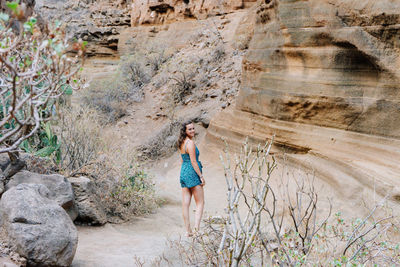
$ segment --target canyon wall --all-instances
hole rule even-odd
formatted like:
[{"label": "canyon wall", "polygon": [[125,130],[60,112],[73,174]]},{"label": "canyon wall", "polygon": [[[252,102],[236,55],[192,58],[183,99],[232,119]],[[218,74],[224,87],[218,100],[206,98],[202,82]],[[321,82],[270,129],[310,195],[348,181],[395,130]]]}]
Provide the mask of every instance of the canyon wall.
[{"label": "canyon wall", "polygon": [[255,18],[243,24],[248,32],[254,32],[242,65],[242,82],[235,108],[222,112],[212,120],[208,132],[208,142],[217,142],[221,136],[237,144],[247,136],[255,143],[262,142],[275,135],[276,149],[285,152],[290,164],[313,171],[346,199],[370,198],[376,192],[383,197],[388,193],[393,201],[400,201],[400,183],[399,179],[400,167],[400,2],[388,0],[377,1],[335,0],[307,0],[303,1],[283,0],[261,0],[249,12],[248,18]]},{"label": "canyon wall", "polygon": [[238,109],[276,119],[325,126],[377,135],[400,137],[400,119],[399,104],[400,96],[399,89],[400,67],[400,2],[388,1],[379,1],[379,5],[372,1],[340,1],[311,1],[271,1],[267,4],[261,4],[257,10],[257,23],[249,51],[243,63],[243,82],[238,101]]},{"label": "canyon wall", "polygon": [[263,142],[274,135],[276,152],[285,152],[286,162],[294,167],[312,171],[344,199],[354,199],[355,203],[376,194],[383,196],[389,194],[392,201],[400,201],[400,120],[400,2],[392,0],[257,0],[214,0],[182,0],[90,1],[61,1],[39,0],[36,7],[50,18],[59,18],[68,23],[67,27],[74,36],[90,41],[89,55],[118,56],[135,49],[135,42],[147,44],[152,40],[164,40],[164,44],[182,48],[189,42],[191,34],[197,32],[203,18],[246,10],[247,14],[238,25],[232,44],[232,49],[247,50],[242,63],[241,87],[235,105],[227,108],[212,119],[206,137],[207,144],[221,144],[220,137],[224,137],[232,144],[240,144],[247,135],[253,143]]},{"label": "canyon wall", "polygon": [[204,19],[209,16],[225,14],[245,7],[250,3],[257,1],[255,0],[220,0],[218,1],[214,0],[138,0],[132,2],[131,20],[132,26],[144,24],[161,24],[184,19]]},{"label": "canyon wall", "polygon": [[70,39],[81,39],[88,42],[87,51],[87,56],[96,56],[117,57],[118,53],[117,49],[119,36],[122,30],[130,27],[130,4],[125,1],[97,0],[87,0],[83,1],[69,0],[36,0],[35,10],[47,21],[53,23],[58,20],[62,22]]}]

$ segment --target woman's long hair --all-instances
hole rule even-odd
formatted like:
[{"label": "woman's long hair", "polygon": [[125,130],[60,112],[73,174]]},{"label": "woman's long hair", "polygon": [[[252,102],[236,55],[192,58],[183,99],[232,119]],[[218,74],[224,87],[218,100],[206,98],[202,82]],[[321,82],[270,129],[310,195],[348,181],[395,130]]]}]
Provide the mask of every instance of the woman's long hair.
[{"label": "woman's long hair", "polygon": [[187,121],[183,123],[182,122],[179,136],[177,143],[178,148],[179,150],[182,144],[186,138],[187,137],[186,130],[186,126],[194,122],[191,121]]}]

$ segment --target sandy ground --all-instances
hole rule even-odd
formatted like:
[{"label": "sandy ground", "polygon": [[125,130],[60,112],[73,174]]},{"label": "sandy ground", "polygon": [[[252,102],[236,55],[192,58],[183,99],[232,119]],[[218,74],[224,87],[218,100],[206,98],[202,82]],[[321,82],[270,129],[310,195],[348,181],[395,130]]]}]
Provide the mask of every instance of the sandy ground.
[{"label": "sandy ground", "polygon": [[[181,210],[181,191],[179,183],[180,160],[178,152],[169,158],[161,161],[154,165],[150,171],[154,176],[159,196],[165,200],[165,204],[153,214],[138,218],[128,223],[118,225],[110,224],[100,227],[78,227],[79,241],[77,250],[72,267],[85,267],[93,266],[104,267],[108,266],[119,267],[136,266],[135,256],[149,263],[156,258],[164,253],[168,253],[168,239],[176,239],[183,235],[184,231]],[[204,172],[207,183],[205,189],[205,217],[223,213],[225,202],[226,189],[222,166],[219,162],[218,154],[214,148],[207,148],[199,145],[201,153],[200,158],[205,168]],[[191,219],[194,220],[194,202],[192,202]]]},{"label": "sandy ground", "polygon": [[[169,158],[160,161],[153,165],[150,171],[154,176],[159,196],[165,200],[165,204],[154,213],[148,216],[138,218],[128,223],[117,225],[108,224],[101,227],[78,227],[79,235],[79,241],[77,250],[72,267],[78,267],[95,266],[104,267],[108,266],[119,267],[136,266],[135,257],[145,261],[147,266],[151,266],[151,262],[164,253],[169,256],[168,240],[175,240],[183,236],[184,232],[181,210],[181,191],[179,183],[180,160],[178,152]],[[222,165],[219,158],[221,148],[203,144],[204,132],[198,140],[201,153],[200,158],[204,166],[204,172],[207,183],[205,190],[205,212],[204,217],[220,215],[224,215],[224,208],[226,204],[226,185]],[[320,206],[324,214],[327,210],[328,203],[324,197],[331,196],[334,200],[334,209],[350,214],[352,209],[342,209],[347,205],[331,194],[331,187],[318,179],[315,185],[321,197]],[[279,183],[282,175],[297,176],[306,174],[304,170],[279,163],[272,179],[275,185]],[[191,218],[193,222],[195,205],[192,201]],[[312,160],[308,155],[306,160]]]}]

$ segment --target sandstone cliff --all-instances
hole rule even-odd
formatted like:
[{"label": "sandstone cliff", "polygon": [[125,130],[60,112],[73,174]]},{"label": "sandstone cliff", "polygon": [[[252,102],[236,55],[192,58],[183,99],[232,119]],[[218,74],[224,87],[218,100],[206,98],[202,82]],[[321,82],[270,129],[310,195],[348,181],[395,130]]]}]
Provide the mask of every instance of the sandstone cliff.
[{"label": "sandstone cliff", "polygon": [[139,0],[133,1],[132,5],[131,18],[132,26],[144,24],[161,24],[178,20],[194,18],[197,19],[204,19],[211,15],[217,15],[229,13],[235,10],[245,7],[248,3],[254,2],[257,0],[224,0],[220,1],[210,0]]},{"label": "sandstone cliff", "polygon": [[211,123],[208,135],[208,141],[219,140],[215,137],[225,136],[233,142],[238,142],[248,134],[256,143],[276,134],[277,147],[292,155],[288,157],[293,164],[315,171],[339,193],[348,199],[370,198],[376,191],[383,196],[390,192],[393,201],[399,199],[400,131],[400,2],[388,0],[377,1],[333,0],[315,1],[264,0],[257,3],[248,16],[256,19],[246,25],[248,32],[254,32],[242,65],[242,83],[235,109],[221,113]]},{"label": "sandstone cliff", "polygon": [[62,22],[65,26],[68,36],[72,39],[81,39],[88,42],[87,53],[90,56],[117,56],[118,36],[122,30],[130,26],[130,7],[125,1],[93,0],[80,1],[70,0],[61,1],[47,0],[36,0],[35,10],[46,20],[53,23],[57,20]]}]

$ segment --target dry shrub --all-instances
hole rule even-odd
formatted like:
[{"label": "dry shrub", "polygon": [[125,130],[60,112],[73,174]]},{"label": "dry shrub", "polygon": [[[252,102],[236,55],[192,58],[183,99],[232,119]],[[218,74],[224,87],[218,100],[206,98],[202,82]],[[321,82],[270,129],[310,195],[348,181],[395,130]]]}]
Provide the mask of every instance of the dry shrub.
[{"label": "dry shrub", "polygon": [[138,160],[142,161],[151,160],[156,160],[173,153],[177,150],[177,142],[179,135],[181,126],[183,122],[190,121],[194,123],[200,123],[203,127],[207,128],[209,124],[209,118],[206,113],[200,112],[198,113],[190,114],[187,116],[178,118],[167,123],[151,137],[146,142],[146,143],[136,148]]},{"label": "dry shrub", "polygon": [[186,73],[180,70],[177,74],[170,78],[174,81],[174,84],[172,92],[172,98],[174,102],[178,104],[182,102],[185,96],[191,94],[193,89],[197,87],[193,80],[195,74],[190,72]]},{"label": "dry shrub", "polygon": [[154,64],[157,64],[157,70],[164,61],[153,55],[150,63],[145,51],[136,51],[134,54],[122,57],[117,71],[112,77],[104,79],[99,79],[91,82],[89,89],[83,93],[82,99],[85,106],[89,105],[95,108],[101,114],[102,122],[105,123],[114,123],[119,119],[127,114],[128,105],[132,102],[139,102],[143,100],[144,94],[144,88],[150,81],[153,75]]},{"label": "dry shrub", "polygon": [[59,168],[53,159],[35,156],[33,154],[25,153],[21,154],[21,158],[26,164],[26,169],[31,172],[42,174],[53,174],[58,172]]},{"label": "dry shrub", "polygon": [[73,173],[93,161],[97,157],[97,153],[102,149],[102,143],[100,139],[100,125],[98,121],[98,115],[96,111],[87,107],[78,106],[73,108],[64,108],[61,113],[62,115],[59,121],[59,133],[61,148],[61,158],[59,163],[60,169],[67,173]]},{"label": "dry shrub", "polygon": [[237,156],[232,167],[227,150],[225,158],[221,157],[224,167],[228,190],[226,216],[217,220],[207,219],[202,231],[192,240],[178,240],[170,242],[171,249],[179,255],[181,264],[193,266],[363,266],[400,265],[400,232],[398,220],[393,216],[385,198],[373,206],[365,217],[352,219],[342,218],[340,211],[331,217],[331,209],[322,215],[317,191],[314,186],[314,178],[300,177],[288,179],[277,187],[270,181],[272,172],[276,166],[275,160],[269,154],[272,142],[253,151],[246,142],[239,156]]},{"label": "dry shrub", "polygon": [[219,62],[224,59],[224,58],[226,54],[225,49],[223,44],[218,44],[211,53],[211,59],[215,61],[215,62]]},{"label": "dry shrub", "polygon": [[109,222],[118,222],[128,220],[135,216],[150,213],[159,205],[154,189],[154,184],[151,177],[138,165],[129,152],[125,153],[118,151],[111,152],[107,151],[106,153],[99,156],[96,161],[80,170],[82,175],[82,173],[92,178],[96,188],[96,193],[101,201],[100,205],[104,208],[108,216]]},{"label": "dry shrub", "polygon": [[148,58],[144,52],[136,52],[135,54],[128,56],[122,58],[121,63],[119,70],[121,74],[119,78],[122,84],[122,88],[126,94],[126,99],[132,101],[139,102],[143,100],[144,94],[143,89],[145,85],[149,83],[153,75],[152,67],[148,63]]},{"label": "dry shrub", "polygon": [[95,188],[95,193],[102,202],[98,204],[107,212],[109,222],[117,222],[131,219],[134,216],[147,213],[152,212],[158,204],[155,195],[152,179],[136,162],[132,154],[132,150],[128,149],[123,151],[114,149],[112,143],[108,143],[101,138],[101,125],[96,111],[87,107],[77,106],[73,108],[63,110],[63,115],[60,121],[60,131],[62,155],[62,159],[60,163],[61,170],[66,174],[72,176],[78,176],[83,175],[89,178],[93,181]]},{"label": "dry shrub", "polygon": [[154,47],[147,57],[147,61],[150,66],[152,71],[153,71],[153,74],[157,73],[161,68],[163,64],[167,62],[168,60],[172,55],[167,55],[164,47]]},{"label": "dry shrub", "polygon": [[114,77],[108,80],[97,80],[91,83],[90,87],[87,91],[83,92],[83,96],[81,98],[83,102],[83,106],[89,106],[95,109],[99,112],[100,116],[100,121],[104,124],[113,123],[122,117],[126,115],[127,102],[129,98],[128,94],[117,78]]}]

